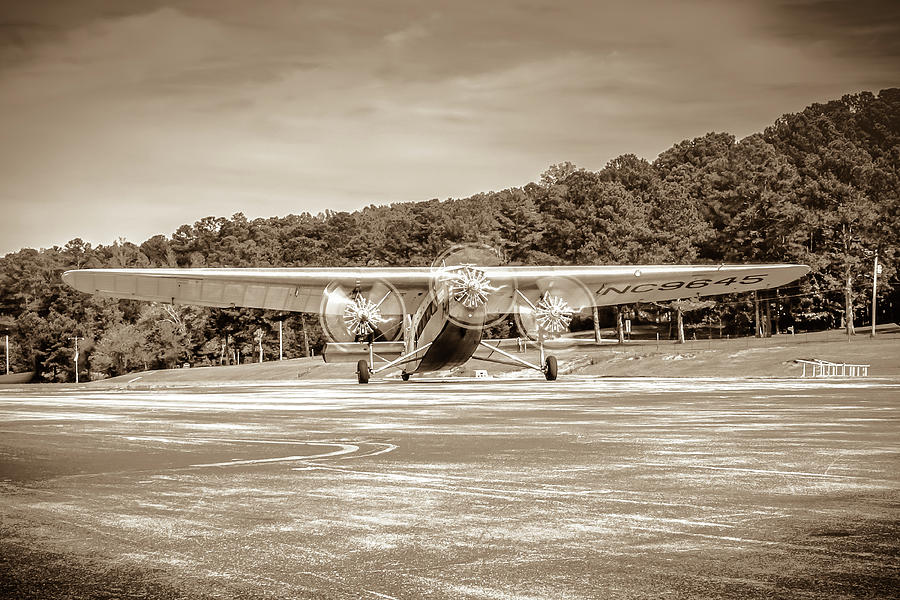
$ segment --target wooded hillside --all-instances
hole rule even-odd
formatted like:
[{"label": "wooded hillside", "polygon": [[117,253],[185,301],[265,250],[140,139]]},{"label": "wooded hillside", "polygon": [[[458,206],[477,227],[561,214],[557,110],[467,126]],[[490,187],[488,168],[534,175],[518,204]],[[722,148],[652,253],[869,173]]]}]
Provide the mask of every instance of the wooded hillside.
[{"label": "wooded hillside", "polygon": [[[788,262],[809,264],[813,270],[801,283],[766,300],[775,327],[818,328],[869,320],[874,252],[884,267],[878,286],[881,318],[893,318],[900,215],[900,88],[852,95],[781,117],[764,131],[739,140],[729,133],[714,133],[675,144],[651,163],[633,155],[619,156],[595,173],[565,162],[550,167],[535,184],[465,198],[372,206],[352,213],[331,212],[249,220],[239,213],[230,218],[208,217],[137,244],[125,240],[96,248],[76,238],[61,248],[26,249],[0,257],[0,319],[11,331],[12,371],[36,369],[45,381],[73,381],[73,336],[80,336],[82,380],[92,372],[113,375],[139,369],[230,362],[240,356],[257,358],[258,339],[263,339],[268,359],[277,356],[276,312],[162,306],[89,297],[65,286],[59,277],[64,270],[89,267],[425,265],[454,242],[479,241],[500,249],[509,262],[529,264],[624,264],[717,262]],[[749,298],[727,297],[714,305],[687,314],[694,322],[717,323],[730,335],[754,335],[754,306]],[[285,356],[304,355],[306,339],[313,350],[323,343],[317,315],[290,315],[285,322]],[[638,317],[656,319],[666,307],[627,307]],[[508,324],[493,333],[512,335]]]}]

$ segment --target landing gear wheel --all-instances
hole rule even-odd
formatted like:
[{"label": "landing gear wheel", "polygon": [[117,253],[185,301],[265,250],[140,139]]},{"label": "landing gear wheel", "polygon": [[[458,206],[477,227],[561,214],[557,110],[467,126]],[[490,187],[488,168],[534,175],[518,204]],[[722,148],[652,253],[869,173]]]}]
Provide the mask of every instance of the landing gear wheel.
[{"label": "landing gear wheel", "polygon": [[369,379],[369,369],[367,361],[364,358],[358,361],[357,367],[357,371],[358,383],[363,384],[368,383]]},{"label": "landing gear wheel", "polygon": [[545,376],[548,381],[553,381],[557,379],[558,369],[557,361],[556,357],[551,355],[546,358],[544,372]]},{"label": "landing gear wheel", "polygon": [[408,373],[404,371],[404,372],[401,373],[401,379],[404,381],[408,381],[410,378],[410,373]]}]

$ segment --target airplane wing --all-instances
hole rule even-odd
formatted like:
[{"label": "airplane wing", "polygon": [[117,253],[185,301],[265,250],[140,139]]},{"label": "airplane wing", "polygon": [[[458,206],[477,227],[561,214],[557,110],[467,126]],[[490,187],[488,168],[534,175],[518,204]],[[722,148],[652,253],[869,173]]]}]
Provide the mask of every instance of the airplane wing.
[{"label": "airplane wing", "polygon": [[645,302],[655,302],[685,298],[738,293],[779,287],[798,279],[810,271],[809,266],[790,264],[723,265],[660,265],[525,267],[497,268],[496,280],[513,280],[515,288],[530,298],[548,293],[565,299],[572,308],[579,310],[589,307]]},{"label": "airplane wing", "polygon": [[[372,301],[376,303],[383,290],[392,290],[403,299],[404,312],[413,313],[434,288],[436,281],[453,280],[459,270],[454,268],[402,267],[351,267],[347,268],[213,268],[191,269],[87,269],[67,271],[63,276],[64,282],[81,291],[108,297],[216,307],[249,307],[284,311],[319,312],[323,306],[323,298],[335,288],[346,290],[377,289]],[[802,277],[810,270],[808,266],[787,264],[759,264],[755,265],[710,265],[556,266],[475,267],[484,274],[488,283],[488,308],[495,308],[494,312],[507,312],[510,306],[524,296],[534,302],[546,293],[561,297],[576,311],[589,307],[745,292],[778,287]]]},{"label": "airplane wing", "polygon": [[414,309],[429,290],[433,274],[429,268],[201,268],[179,269],[85,269],[68,271],[63,274],[63,281],[78,290],[107,297],[226,308],[231,307],[245,307],[298,312],[319,312],[326,291],[337,286],[349,290],[379,284],[393,288],[404,298],[407,310]]}]

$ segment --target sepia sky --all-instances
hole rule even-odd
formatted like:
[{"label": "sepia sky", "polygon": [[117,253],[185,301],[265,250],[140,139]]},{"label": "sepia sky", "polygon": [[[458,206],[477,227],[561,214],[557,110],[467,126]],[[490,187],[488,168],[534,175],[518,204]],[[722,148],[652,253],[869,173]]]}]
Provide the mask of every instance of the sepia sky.
[{"label": "sepia sky", "polygon": [[550,0],[429,2],[420,0],[367,1],[121,0],[3,2],[0,15],[0,253],[62,244],[75,237],[105,245],[122,236],[137,243],[208,215],[271,216],[328,209],[353,210],[366,205],[464,196],[534,182],[549,164],[567,160],[597,170],[618,154],[633,153],[651,160],[674,143],[712,131],[728,131],[741,138],[770,124],[780,115],[849,93],[900,86],[900,2],[818,0],[566,2]]}]

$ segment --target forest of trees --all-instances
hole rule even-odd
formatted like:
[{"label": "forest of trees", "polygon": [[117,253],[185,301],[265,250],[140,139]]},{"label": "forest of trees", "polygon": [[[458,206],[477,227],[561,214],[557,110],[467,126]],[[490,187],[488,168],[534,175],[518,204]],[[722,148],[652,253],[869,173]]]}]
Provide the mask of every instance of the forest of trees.
[{"label": "forest of trees", "polygon": [[[138,244],[123,240],[96,248],[76,238],[62,247],[23,249],[0,258],[0,330],[10,330],[12,371],[36,370],[43,381],[74,381],[72,337],[82,337],[79,369],[82,380],[149,368],[228,363],[257,355],[261,339],[269,357],[277,356],[279,313],[246,309],[211,309],[102,299],[76,292],[60,281],[64,270],[94,267],[246,267],[427,265],[451,244],[475,240],[498,248],[509,262],[521,264],[601,264],[790,262],[811,265],[812,272],[794,287],[771,293],[763,302],[769,314],[762,333],[790,325],[800,329],[852,326],[869,319],[874,252],[884,268],[877,287],[883,318],[892,318],[898,280],[896,264],[900,226],[900,88],[852,95],[781,117],[764,131],[739,140],[727,133],[712,133],[676,144],[650,162],[632,155],[619,156],[595,173],[565,162],[550,167],[535,184],[465,198],[371,206],[352,213],[333,211],[249,220],[239,213],[230,218],[208,217]],[[721,323],[730,335],[759,335],[754,299],[746,296],[681,307],[690,323]],[[285,357],[297,357],[324,344],[317,315],[291,314],[284,319]],[[669,306],[623,307],[637,318],[657,318],[674,310]]]}]

